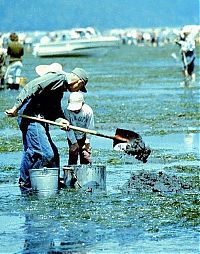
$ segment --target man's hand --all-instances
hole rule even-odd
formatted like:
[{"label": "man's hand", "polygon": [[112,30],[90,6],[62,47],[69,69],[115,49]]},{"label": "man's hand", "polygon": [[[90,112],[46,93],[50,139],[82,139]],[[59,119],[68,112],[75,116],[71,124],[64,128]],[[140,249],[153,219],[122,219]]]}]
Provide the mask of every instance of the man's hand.
[{"label": "man's hand", "polygon": [[59,118],[59,119],[55,121],[59,123],[60,124],[64,126],[60,128],[63,130],[69,130],[69,121],[63,118]]},{"label": "man's hand", "polygon": [[14,105],[12,108],[5,111],[5,114],[10,117],[14,117],[17,116],[18,109],[17,111],[17,109]]},{"label": "man's hand", "polygon": [[89,143],[85,143],[85,146],[84,144],[83,149],[87,151],[88,152],[90,152],[90,144]]},{"label": "man's hand", "polygon": [[70,151],[73,152],[74,152],[79,149],[79,147],[78,143],[74,143],[76,144],[72,144],[70,148]]}]

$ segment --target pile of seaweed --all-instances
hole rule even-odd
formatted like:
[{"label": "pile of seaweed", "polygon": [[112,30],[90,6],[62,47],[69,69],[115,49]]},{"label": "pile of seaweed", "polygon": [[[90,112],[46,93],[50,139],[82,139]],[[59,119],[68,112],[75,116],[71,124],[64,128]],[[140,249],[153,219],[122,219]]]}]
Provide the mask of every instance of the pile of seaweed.
[{"label": "pile of seaweed", "polygon": [[147,192],[168,193],[181,193],[187,191],[194,191],[194,187],[192,183],[186,183],[184,180],[177,176],[172,174],[167,174],[166,172],[162,171],[155,172],[149,171],[137,171],[132,173],[130,178],[122,187],[122,191],[130,193],[131,192]]}]

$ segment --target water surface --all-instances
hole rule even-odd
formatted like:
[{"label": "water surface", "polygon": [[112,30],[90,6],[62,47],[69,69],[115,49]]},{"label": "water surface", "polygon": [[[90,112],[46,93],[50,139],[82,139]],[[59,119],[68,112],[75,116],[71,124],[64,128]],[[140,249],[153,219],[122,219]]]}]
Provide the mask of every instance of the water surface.
[{"label": "water surface", "polygon": [[[19,169],[22,153],[21,134],[14,119],[7,118],[3,112],[12,105],[19,91],[0,91],[0,141],[1,145],[0,156],[1,171],[0,176],[0,253],[82,253],[86,254],[105,253],[199,253],[199,211],[198,190],[197,186],[199,173],[199,79],[200,68],[196,66],[197,81],[195,85],[190,87],[181,87],[182,76],[181,71],[181,63],[175,62],[171,57],[171,53],[175,51],[174,46],[167,46],[158,48],[125,46],[102,57],[58,58],[34,58],[28,51],[24,58],[24,68],[23,73],[29,81],[36,76],[34,69],[37,65],[58,62],[64,65],[64,69],[68,71],[77,66],[85,68],[89,73],[88,92],[85,96],[85,101],[93,107],[95,118],[95,129],[99,132],[114,136],[116,128],[130,129],[139,133],[147,145],[151,146],[152,152],[147,163],[143,164],[132,157],[113,150],[111,140],[93,136],[92,142],[92,153],[93,163],[107,165],[107,188],[106,192],[87,193],[82,191],[62,190],[56,195],[51,197],[43,197],[22,195],[17,185]],[[194,185],[194,190],[182,193],[124,193],[122,187],[130,178],[131,173],[139,170],[164,171],[169,174],[174,174],[182,180]],[[61,165],[65,165],[67,161],[67,145],[64,132],[55,127],[51,127],[52,136],[59,149],[61,156]],[[66,106],[67,94],[62,102]]]}]

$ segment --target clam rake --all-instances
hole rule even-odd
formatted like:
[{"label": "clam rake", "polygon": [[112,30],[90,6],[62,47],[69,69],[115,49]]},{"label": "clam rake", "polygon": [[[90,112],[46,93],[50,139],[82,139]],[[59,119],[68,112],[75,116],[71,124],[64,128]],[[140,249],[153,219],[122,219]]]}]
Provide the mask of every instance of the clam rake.
[{"label": "clam rake", "polygon": [[[151,152],[150,148],[145,146],[145,144],[143,141],[141,136],[137,133],[133,131],[122,129],[117,128],[116,131],[115,136],[106,135],[98,132],[94,130],[90,130],[85,128],[82,128],[77,126],[69,125],[69,128],[76,131],[84,132],[84,133],[93,135],[105,138],[112,139],[113,141],[113,149],[123,151],[129,155],[135,156],[136,159],[143,161],[143,163],[146,163],[149,156]],[[66,125],[42,118],[21,114],[17,116],[27,119],[43,123],[46,123],[52,125],[58,126],[64,129],[66,129]]]}]

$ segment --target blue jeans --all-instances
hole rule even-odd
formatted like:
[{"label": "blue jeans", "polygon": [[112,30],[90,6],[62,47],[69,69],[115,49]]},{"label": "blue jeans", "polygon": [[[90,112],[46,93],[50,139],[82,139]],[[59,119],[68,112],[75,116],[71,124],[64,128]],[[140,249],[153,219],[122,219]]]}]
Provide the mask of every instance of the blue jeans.
[{"label": "blue jeans", "polygon": [[30,183],[29,169],[35,169],[45,167],[59,167],[59,155],[57,147],[55,145],[52,140],[50,136],[49,130],[49,126],[47,124],[43,124],[35,122],[29,122],[31,123],[27,123],[26,127],[23,127],[22,131],[23,137],[23,143],[24,149],[20,170],[20,178],[24,181],[28,183]]},{"label": "blue jeans", "polygon": [[[9,65],[7,68],[4,78],[7,83],[11,83],[9,82],[13,83],[18,83],[19,81],[17,82],[16,77],[20,77],[21,76],[22,68],[23,66],[21,61],[17,61],[15,62],[14,62],[10,64]],[[12,82],[11,81],[11,80],[8,79],[10,78],[12,79]]]}]

